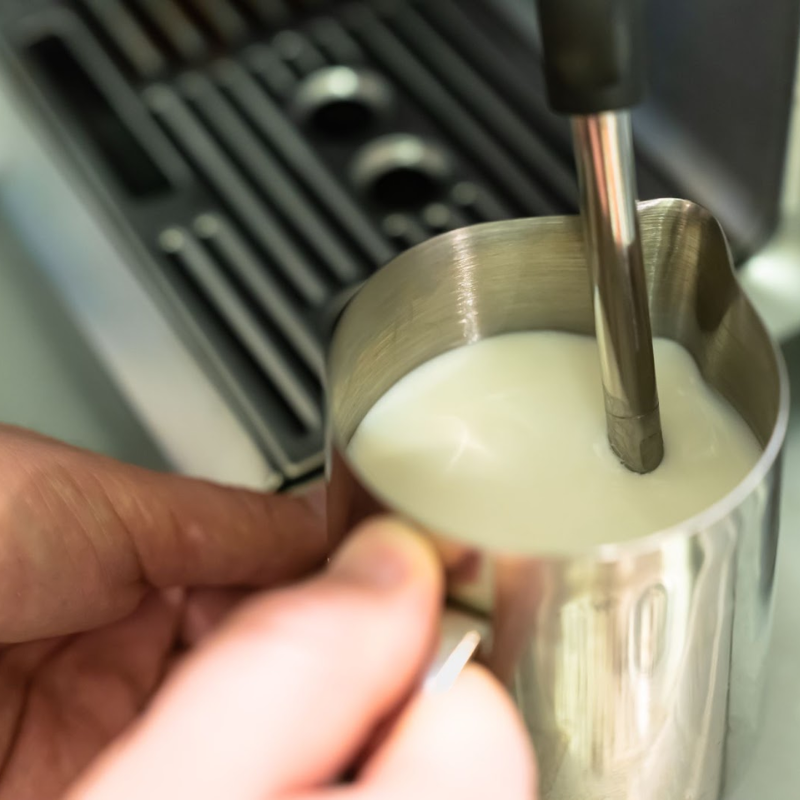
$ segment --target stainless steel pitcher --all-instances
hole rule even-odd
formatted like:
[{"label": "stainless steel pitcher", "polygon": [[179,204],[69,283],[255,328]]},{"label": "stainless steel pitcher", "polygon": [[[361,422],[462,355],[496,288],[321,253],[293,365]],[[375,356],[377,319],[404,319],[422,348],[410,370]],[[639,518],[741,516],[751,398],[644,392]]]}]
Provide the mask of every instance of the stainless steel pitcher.
[{"label": "stainless steel pitcher", "polygon": [[[448,601],[487,626],[492,636],[479,657],[514,693],[533,738],[539,759],[542,800],[716,800],[744,764],[757,728],[763,670],[768,647],[777,543],[781,453],[787,426],[788,386],[782,358],[737,282],[724,234],[714,219],[701,208],[686,201],[662,200],[641,204],[640,212],[654,334],[678,340],[694,356],[705,379],[737,409],[761,442],[763,455],[747,478],[724,499],[683,524],[631,542],[607,545],[573,555],[532,557],[494,550],[490,530],[481,549],[462,542],[454,531],[428,530],[446,566]],[[408,251],[372,277],[346,307],[335,328],[328,364],[327,385],[329,409],[328,505],[330,532],[338,540],[366,515],[388,509],[423,527],[410,509],[393,507],[369,490],[369,475],[360,475],[347,458],[347,444],[369,409],[400,377],[441,353],[493,335],[522,330],[547,329],[593,334],[593,315],[579,219],[563,217],[493,223],[451,232]]]}]

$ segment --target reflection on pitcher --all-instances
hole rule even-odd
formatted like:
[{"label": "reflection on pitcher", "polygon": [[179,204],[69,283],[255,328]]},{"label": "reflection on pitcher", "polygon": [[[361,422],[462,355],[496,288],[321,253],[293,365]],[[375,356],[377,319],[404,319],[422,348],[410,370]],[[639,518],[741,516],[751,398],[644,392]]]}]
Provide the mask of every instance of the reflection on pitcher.
[{"label": "reflection on pitcher", "polygon": [[[478,226],[444,235],[404,254],[372,277],[346,307],[334,333],[327,373],[331,438],[329,481],[332,536],[341,537],[363,514],[392,510],[428,533],[446,565],[448,604],[488,628],[479,657],[513,692],[535,742],[544,800],[616,800],[717,798],[733,780],[755,731],[772,596],[780,461],[788,414],[788,394],[782,358],[736,282],[723,233],[711,216],[687,201],[662,200],[639,206],[655,348],[666,456],[656,471],[640,477],[625,470],[609,449],[593,333],[593,308],[587,286],[580,227],[572,217],[526,220]],[[725,303],[704,302],[710,293]]]}]

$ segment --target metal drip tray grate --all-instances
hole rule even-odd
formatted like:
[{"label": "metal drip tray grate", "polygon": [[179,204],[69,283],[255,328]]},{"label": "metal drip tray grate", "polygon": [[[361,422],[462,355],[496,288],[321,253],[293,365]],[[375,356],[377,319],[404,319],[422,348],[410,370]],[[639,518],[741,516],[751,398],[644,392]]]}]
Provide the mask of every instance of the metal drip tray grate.
[{"label": "metal drip tray grate", "polygon": [[[477,222],[575,211],[576,191],[567,125],[547,111],[533,51],[483,0],[466,3],[444,0],[339,3],[272,0],[85,0],[17,3],[0,1],[4,34],[63,140],[79,155],[87,175],[153,258],[142,274],[169,305],[169,315],[287,483],[303,479],[321,467],[323,432],[320,377],[325,337],[323,321],[330,301],[404,249],[437,233]],[[658,197],[672,192],[646,162],[641,165],[642,195]]]}]

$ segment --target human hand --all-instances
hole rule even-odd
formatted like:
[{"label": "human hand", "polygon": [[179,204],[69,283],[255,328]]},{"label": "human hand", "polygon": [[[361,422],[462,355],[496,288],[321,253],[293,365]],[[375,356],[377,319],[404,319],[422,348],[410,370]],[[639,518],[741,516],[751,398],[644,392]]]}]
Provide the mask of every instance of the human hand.
[{"label": "human hand", "polygon": [[50,800],[61,796],[68,785],[144,709],[178,651],[191,644],[204,609],[214,602],[214,593],[192,593],[188,599],[173,587],[270,586],[302,575],[323,563],[328,551],[321,515],[306,501],[228,489],[169,475],[159,475],[92,455],[20,430],[0,426],[0,800]]},{"label": "human hand", "polygon": [[[532,800],[535,795],[533,757],[511,701],[493,680],[476,668],[468,668],[449,692],[434,696],[417,691],[435,640],[441,596],[441,569],[428,545],[391,520],[374,521],[351,538],[324,574],[301,585],[260,596],[233,613],[175,673],[142,717],[108,750],[68,796],[68,800],[221,800],[438,800],[442,798]],[[347,785],[339,779],[356,763],[360,765]],[[224,604],[218,604],[218,615],[225,616]]]},{"label": "human hand", "polygon": [[[302,501],[226,489],[120,465],[20,431],[0,428],[0,643],[0,748],[0,800],[49,800],[60,796],[89,765],[101,758],[70,798],[125,798],[114,782],[134,764],[136,777],[125,790],[138,798],[221,797],[244,800],[257,785],[259,798],[317,796],[371,739],[375,721],[411,695],[426,659],[438,612],[437,569],[419,547],[406,548],[407,579],[383,594],[360,584],[365,578],[344,554],[325,578],[254,601],[215,633],[211,633],[243,596],[226,590],[176,591],[174,587],[268,586],[300,576],[325,560],[326,542],[318,514]],[[413,700],[359,776],[359,786],[377,800],[408,793],[483,797],[490,782],[500,782],[507,797],[531,797],[528,747],[506,699],[484,675],[469,673],[450,696]],[[180,652],[207,636],[207,641],[145,711]],[[203,794],[198,785],[226,790]]]}]

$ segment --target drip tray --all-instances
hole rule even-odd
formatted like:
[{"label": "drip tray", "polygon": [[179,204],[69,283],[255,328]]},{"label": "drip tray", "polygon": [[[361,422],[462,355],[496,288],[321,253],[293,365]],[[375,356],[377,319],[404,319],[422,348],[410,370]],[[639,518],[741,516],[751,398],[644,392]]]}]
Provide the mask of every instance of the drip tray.
[{"label": "drip tray", "polygon": [[[45,0],[24,3],[0,0],[0,21],[7,57],[35,91],[38,113],[80,170],[86,184],[143,255],[129,264],[139,280],[157,295],[167,318],[286,485],[308,479],[321,469],[323,441],[321,372],[331,304],[402,250],[441,232],[483,221],[575,212],[577,192],[567,125],[547,110],[533,50],[484,0],[407,0],[349,3],[272,0]],[[676,193],[646,160],[639,165],[643,197]]]}]

